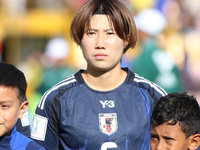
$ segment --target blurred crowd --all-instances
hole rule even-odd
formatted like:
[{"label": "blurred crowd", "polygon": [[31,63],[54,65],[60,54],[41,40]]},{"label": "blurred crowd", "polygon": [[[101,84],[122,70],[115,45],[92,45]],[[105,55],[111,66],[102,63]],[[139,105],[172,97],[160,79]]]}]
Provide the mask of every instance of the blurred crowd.
[{"label": "blurred crowd", "polygon": [[[28,83],[27,97],[30,103],[29,110],[32,118],[36,107],[36,106],[42,95],[52,86],[76,71],[80,68],[85,68],[85,62],[82,57],[80,48],[75,45],[70,39],[69,34],[69,28],[72,16],[75,12],[86,0],[0,0],[0,61],[5,61],[13,64],[19,68],[25,73]],[[129,50],[124,56],[122,64],[129,67],[137,73],[153,81],[161,86],[168,92],[176,92],[187,91],[196,96],[200,103],[200,12],[200,0],[121,0],[130,10],[138,27],[138,41],[136,46],[133,50]],[[25,43],[26,39],[31,39],[31,41]]]}]

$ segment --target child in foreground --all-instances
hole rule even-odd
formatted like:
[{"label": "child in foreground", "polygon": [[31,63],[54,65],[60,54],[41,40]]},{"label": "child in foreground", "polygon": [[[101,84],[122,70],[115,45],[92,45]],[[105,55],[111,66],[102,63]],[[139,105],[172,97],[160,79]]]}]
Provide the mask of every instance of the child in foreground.
[{"label": "child in foreground", "polygon": [[171,150],[195,150],[199,147],[200,143],[200,111],[198,103],[194,97],[193,96],[189,96],[186,92],[184,92],[180,94],[178,93],[171,93],[166,96],[160,98],[155,107],[152,114],[151,123],[152,130],[151,131],[151,150],[166,150],[164,149]]},{"label": "child in foreground", "polygon": [[22,118],[22,117],[26,110],[28,105],[28,101],[24,101],[26,92],[27,84],[24,74],[19,70],[12,65],[1,62],[0,63],[0,149],[3,150],[44,150],[44,148],[42,147],[34,141],[16,131],[16,127],[15,125],[18,119]]}]

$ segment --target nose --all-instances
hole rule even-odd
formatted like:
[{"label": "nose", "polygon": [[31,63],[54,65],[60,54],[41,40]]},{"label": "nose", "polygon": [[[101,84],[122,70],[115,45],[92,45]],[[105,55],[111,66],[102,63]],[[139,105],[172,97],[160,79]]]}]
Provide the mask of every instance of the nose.
[{"label": "nose", "polygon": [[103,36],[103,34],[98,34],[96,40],[96,44],[95,49],[105,49],[105,45],[104,40],[105,40]]},{"label": "nose", "polygon": [[162,140],[160,140],[156,146],[156,149],[154,150],[165,150],[164,141]]}]

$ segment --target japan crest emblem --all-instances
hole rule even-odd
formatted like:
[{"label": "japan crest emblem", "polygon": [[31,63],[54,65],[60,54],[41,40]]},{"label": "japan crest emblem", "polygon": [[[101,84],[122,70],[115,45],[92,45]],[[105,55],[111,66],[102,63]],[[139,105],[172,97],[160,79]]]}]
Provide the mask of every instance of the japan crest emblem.
[{"label": "japan crest emblem", "polygon": [[115,113],[110,113],[106,114],[99,114],[99,121],[100,131],[105,134],[109,135],[109,136],[114,133],[118,130],[117,119],[117,114]]}]

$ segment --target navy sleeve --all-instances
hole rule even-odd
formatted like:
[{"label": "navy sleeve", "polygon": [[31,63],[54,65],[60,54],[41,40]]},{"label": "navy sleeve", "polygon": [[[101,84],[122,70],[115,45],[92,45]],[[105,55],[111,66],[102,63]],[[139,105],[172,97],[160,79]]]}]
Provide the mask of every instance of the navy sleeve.
[{"label": "navy sleeve", "polygon": [[45,150],[45,148],[44,148],[38,144],[34,141],[33,141],[29,142],[29,143],[26,148],[26,150]]},{"label": "navy sleeve", "polygon": [[45,93],[40,101],[37,106],[33,121],[32,125],[31,134],[31,139],[32,139],[38,143],[40,145],[49,150],[53,150],[58,149],[59,136],[58,135],[58,126],[55,125],[55,119],[57,115],[57,102],[54,100],[56,99],[54,94],[50,93],[48,94],[50,95],[46,96],[48,93],[49,92]]},{"label": "navy sleeve", "polygon": [[18,119],[17,124],[16,122],[17,131],[26,136],[26,137],[30,137],[30,125],[24,126],[22,126],[21,119]]}]

